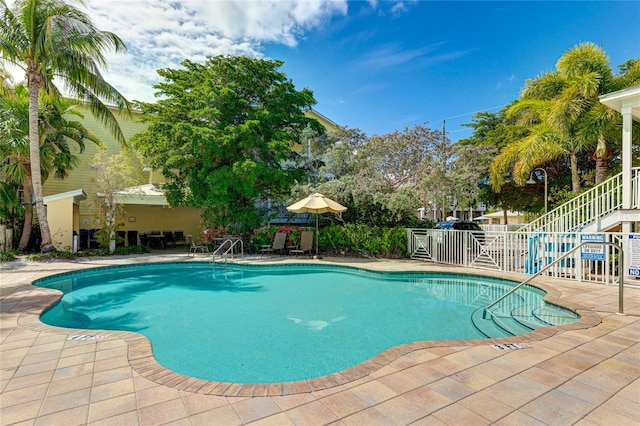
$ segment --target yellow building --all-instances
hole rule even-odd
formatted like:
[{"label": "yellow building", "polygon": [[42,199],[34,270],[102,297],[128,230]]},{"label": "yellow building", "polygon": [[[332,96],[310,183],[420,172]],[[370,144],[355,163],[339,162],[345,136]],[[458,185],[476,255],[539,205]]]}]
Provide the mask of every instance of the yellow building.
[{"label": "yellow building", "polygon": [[[89,238],[93,230],[100,229],[103,225],[97,217],[98,197],[91,179],[96,174],[92,166],[93,160],[99,149],[95,144],[88,142],[83,153],[79,154],[77,147],[72,147],[79,160],[77,167],[73,169],[65,179],[49,178],[43,185],[44,200],[47,207],[47,215],[54,245],[59,249],[72,250],[74,246],[74,232],[79,238],[76,248],[81,249],[91,245]],[[191,234],[197,239],[200,233],[201,210],[193,207],[170,207],[161,188],[164,178],[160,172],[144,168],[145,178],[140,180],[137,186],[123,189],[117,193],[116,200],[124,207],[125,215],[117,220],[122,225],[118,228],[129,236],[128,231],[137,231],[138,235],[155,231],[181,231],[185,236]],[[104,144],[109,155],[120,153],[121,147],[102,124],[98,122],[86,108],[80,108],[84,118],[73,117],[87,128],[95,132]],[[116,111],[116,117],[124,134],[127,139],[146,129],[146,124],[139,121],[136,114],[131,118]],[[308,111],[306,115],[316,119],[329,131],[338,129],[338,125],[315,111]],[[127,237],[124,245],[139,245],[139,239],[129,242]]]}]

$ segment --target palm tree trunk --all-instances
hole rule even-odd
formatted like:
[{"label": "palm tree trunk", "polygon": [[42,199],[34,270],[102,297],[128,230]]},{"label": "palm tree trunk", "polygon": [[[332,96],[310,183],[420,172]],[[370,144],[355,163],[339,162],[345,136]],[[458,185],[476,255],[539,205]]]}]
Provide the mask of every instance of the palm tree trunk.
[{"label": "palm tree trunk", "polygon": [[610,156],[610,152],[608,148],[609,144],[608,138],[604,135],[599,135],[598,142],[593,156],[596,162],[595,171],[595,185],[606,179],[608,172],[608,159]]},{"label": "palm tree trunk", "polygon": [[36,200],[36,209],[42,238],[41,247],[41,252],[46,253],[56,249],[52,243],[51,235],[47,219],[46,211],[43,200],[43,195],[40,158],[40,145],[38,125],[38,110],[39,106],[38,101],[39,90],[42,83],[41,78],[37,73],[29,73],[28,77],[29,96],[30,100],[29,105],[29,129],[30,151],[30,165],[32,176],[33,187]]},{"label": "palm tree trunk", "polygon": [[603,181],[607,178],[608,170],[608,159],[598,156],[596,157],[595,174],[595,185]]},{"label": "palm tree trunk", "polygon": [[20,251],[24,251],[28,246],[32,232],[33,218],[32,193],[32,181],[29,173],[25,178],[23,185],[23,193],[25,210],[24,211],[24,221],[22,233],[18,248]]},{"label": "palm tree trunk", "polygon": [[576,195],[579,194],[581,189],[580,180],[578,173],[577,158],[575,152],[572,152],[570,155],[571,174],[572,186],[572,190]]}]

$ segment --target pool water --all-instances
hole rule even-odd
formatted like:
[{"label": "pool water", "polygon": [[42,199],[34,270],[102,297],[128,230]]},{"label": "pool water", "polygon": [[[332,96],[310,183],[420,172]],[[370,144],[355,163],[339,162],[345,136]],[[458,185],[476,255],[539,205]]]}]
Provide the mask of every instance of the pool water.
[{"label": "pool water", "polygon": [[[62,299],[42,315],[41,320],[49,325],[87,329],[136,331],[150,339],[156,360],[170,370],[201,379],[239,383],[267,383],[293,381],[323,376],[354,366],[392,347],[411,341],[485,338],[472,321],[472,314],[513,287],[513,282],[476,276],[414,273],[376,273],[352,268],[320,266],[283,266],[253,267],[237,265],[224,268],[207,264],[162,264],[109,268],[69,274],[40,280],[36,285],[64,291]],[[543,307],[544,292],[529,288],[526,297]]]}]

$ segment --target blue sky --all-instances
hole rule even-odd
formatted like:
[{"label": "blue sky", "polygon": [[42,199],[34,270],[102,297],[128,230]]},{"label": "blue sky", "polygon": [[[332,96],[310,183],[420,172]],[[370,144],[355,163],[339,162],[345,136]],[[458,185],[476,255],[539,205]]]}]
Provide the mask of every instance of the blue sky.
[{"label": "blue sky", "polygon": [[315,109],[340,125],[380,134],[427,122],[434,128],[440,128],[446,118],[448,136],[454,141],[472,134],[460,124],[470,122],[473,112],[487,110],[495,111],[516,98],[526,79],[552,69],[563,52],[580,42],[590,41],[603,45],[614,67],[628,59],[640,56],[640,1],[470,1],[290,0],[286,1],[252,0],[86,0],[86,8],[98,27],[118,34],[128,46],[127,54],[111,55],[105,77],[129,99],[151,101],[155,100],[152,85],[158,81],[157,68],[177,68],[184,58],[202,62],[207,55],[236,54],[284,60],[283,70],[298,88],[310,87],[318,102]]},{"label": "blue sky", "polygon": [[470,122],[473,112],[484,110],[493,111],[517,98],[526,80],[553,69],[558,58],[569,48],[580,42],[590,41],[603,45],[614,67],[628,59],[640,56],[640,2],[421,2],[405,3],[405,11],[395,14],[390,11],[395,2],[379,2],[375,11],[365,2],[350,2],[348,16],[335,16],[328,25],[310,32],[295,49],[268,45],[266,54],[285,60],[284,69],[297,85],[311,87],[315,92],[319,111],[340,124],[360,128],[368,133],[384,133],[427,121],[431,127],[440,128],[446,118],[448,136],[453,140],[469,136],[472,132],[460,124]]}]

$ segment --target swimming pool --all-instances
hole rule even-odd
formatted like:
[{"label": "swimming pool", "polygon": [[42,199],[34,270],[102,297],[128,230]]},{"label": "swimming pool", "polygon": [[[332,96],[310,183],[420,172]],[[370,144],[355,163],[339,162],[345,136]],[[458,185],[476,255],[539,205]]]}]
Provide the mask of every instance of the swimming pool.
[{"label": "swimming pool", "polygon": [[[466,339],[507,336],[513,333],[481,321],[480,309],[513,287],[513,282],[478,276],[424,273],[382,273],[344,267],[312,265],[260,266],[233,265],[222,269],[209,263],[191,264],[159,264],[104,268],[50,277],[33,284],[63,291],[63,298],[40,317],[43,322],[56,326],[100,330],[128,330],[144,334],[151,342],[155,359],[165,367],[182,374],[202,379],[238,383],[268,383],[294,381],[327,375],[354,366],[392,347],[412,341]],[[572,312],[546,305],[542,299],[544,292],[528,286],[505,301],[499,309],[509,313],[510,320],[520,325],[519,332],[560,321],[564,323],[578,320]],[[525,311],[544,313],[540,315],[525,315]]]}]

